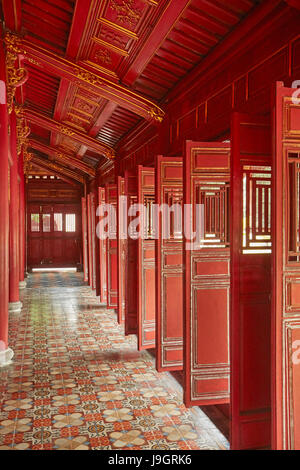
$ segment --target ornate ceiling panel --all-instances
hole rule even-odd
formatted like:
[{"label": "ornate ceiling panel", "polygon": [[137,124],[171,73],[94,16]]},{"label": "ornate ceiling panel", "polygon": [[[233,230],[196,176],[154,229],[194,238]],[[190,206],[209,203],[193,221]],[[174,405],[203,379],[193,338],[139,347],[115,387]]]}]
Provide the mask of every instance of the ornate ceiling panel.
[{"label": "ornate ceiling panel", "polygon": [[[224,40],[261,0],[231,0],[227,2],[220,0],[25,0],[1,0],[0,15],[5,21],[6,28],[17,36],[18,43],[14,45],[19,52],[19,58],[28,70],[29,79],[16,94],[17,102],[22,105],[31,131],[30,139],[36,142],[32,151],[36,153],[40,166],[43,158],[49,157],[51,164],[60,163],[58,155],[65,154],[64,167],[73,172],[83,170],[80,178],[90,177],[93,173],[85,164],[93,168],[114,156],[114,149],[118,147],[123,138],[144,119],[158,126],[163,118],[164,96]],[[38,154],[38,143],[43,145],[43,152]]]},{"label": "ornate ceiling panel", "polygon": [[139,92],[152,99],[161,100],[167,93],[171,89],[215,47],[234,28],[259,1],[251,0],[237,0],[228,2],[204,0],[192,0],[184,11],[180,18],[175,24],[140,76],[136,80],[134,88]]}]

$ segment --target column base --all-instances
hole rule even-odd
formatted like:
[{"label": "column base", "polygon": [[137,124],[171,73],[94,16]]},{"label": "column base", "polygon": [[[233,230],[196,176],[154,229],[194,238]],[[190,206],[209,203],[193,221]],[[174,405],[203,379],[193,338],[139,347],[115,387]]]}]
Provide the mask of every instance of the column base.
[{"label": "column base", "polygon": [[19,289],[25,289],[27,285],[27,283],[25,279],[24,281],[20,281],[19,284]]},{"label": "column base", "polygon": [[10,302],[9,305],[9,312],[12,313],[19,313],[21,310],[23,306],[22,302],[18,301],[20,302]]},{"label": "column base", "polygon": [[12,349],[10,348],[5,349],[7,350],[0,350],[0,368],[3,367],[7,366],[10,364],[11,364],[14,353]]}]

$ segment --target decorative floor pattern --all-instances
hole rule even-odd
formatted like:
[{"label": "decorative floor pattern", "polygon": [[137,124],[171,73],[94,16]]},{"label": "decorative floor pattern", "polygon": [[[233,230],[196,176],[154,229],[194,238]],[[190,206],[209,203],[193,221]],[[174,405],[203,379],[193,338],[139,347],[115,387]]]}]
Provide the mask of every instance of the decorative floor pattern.
[{"label": "decorative floor pattern", "polygon": [[30,274],[27,289],[22,292],[23,309],[21,313],[10,317],[10,346],[15,351],[14,363],[0,372],[0,450],[9,449],[23,450],[30,449],[42,450],[61,449],[68,450],[111,449],[115,450],[170,449],[228,449],[228,442],[199,408],[186,409],[182,402],[181,388],[168,373],[156,373],[154,360],[148,352],[137,352],[135,336],[124,337],[123,326],[117,325],[115,313],[100,305],[93,291],[83,283],[81,274],[43,274]]}]

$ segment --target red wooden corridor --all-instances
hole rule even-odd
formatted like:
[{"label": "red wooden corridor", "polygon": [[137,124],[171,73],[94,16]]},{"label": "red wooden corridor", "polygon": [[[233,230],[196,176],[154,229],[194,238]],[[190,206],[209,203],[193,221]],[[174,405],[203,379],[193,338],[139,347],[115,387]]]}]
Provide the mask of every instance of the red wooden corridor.
[{"label": "red wooden corridor", "polygon": [[[160,378],[173,377],[173,387],[180,387],[181,405],[190,416],[204,412],[226,433],[230,449],[300,450],[300,198],[299,183],[300,161],[300,2],[296,0],[0,0],[0,372],[9,375],[26,366],[20,359],[14,324],[17,314],[25,325],[37,300],[35,288],[41,293],[40,311],[44,321],[51,311],[54,322],[59,311],[69,308],[63,297],[72,293],[77,343],[87,327],[92,347],[113,356],[119,348],[132,348],[148,367],[154,367],[150,389]],[[108,408],[121,401],[127,411],[117,417],[105,412],[98,394],[88,392],[90,410],[97,410],[95,419],[105,435],[96,446],[84,433],[69,446],[114,449],[121,438],[108,437],[112,423],[117,423],[137,447],[150,448],[149,432],[138,425],[139,401],[145,398],[134,384],[136,405],[117,399],[118,392],[130,396],[133,380],[139,382],[138,372],[124,385],[126,374],[104,374],[98,383],[99,361],[95,361],[91,376],[82,371],[82,379],[96,384],[97,393],[112,387]],[[180,426],[154,421],[157,448],[185,449],[178,436]],[[74,268],[74,286],[65,286],[63,277],[32,275],[33,270]],[[17,446],[16,432],[3,432],[11,404],[6,403],[0,421],[0,446]],[[202,447],[197,438],[186,437],[188,449]],[[102,333],[94,336],[91,324],[87,325],[88,313]],[[65,368],[72,368],[73,354],[65,351]],[[111,348],[108,324],[116,331]],[[60,352],[56,350],[46,358],[50,364]],[[66,332],[66,349],[70,347],[72,332]],[[15,384],[6,378],[6,395]],[[52,287],[59,289],[57,302],[53,296]],[[194,430],[185,427],[183,434],[194,435]],[[121,351],[119,366],[127,367]],[[29,445],[45,446],[38,438]],[[159,420],[152,408],[142,407]],[[49,293],[52,308],[45,307]],[[31,399],[35,392],[33,388],[25,399]],[[72,322],[70,310],[64,321]],[[80,288],[84,298],[80,304]]]}]

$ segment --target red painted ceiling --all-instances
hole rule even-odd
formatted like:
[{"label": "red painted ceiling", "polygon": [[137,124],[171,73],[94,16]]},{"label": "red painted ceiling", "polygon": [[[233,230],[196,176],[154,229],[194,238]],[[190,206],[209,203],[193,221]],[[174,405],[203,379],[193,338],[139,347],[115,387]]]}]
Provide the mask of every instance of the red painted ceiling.
[{"label": "red painted ceiling", "polygon": [[[222,0],[68,0],[2,0],[0,13],[4,19],[6,28],[16,33],[34,46],[38,46],[47,54],[51,52],[76,64],[112,83],[122,85],[125,91],[131,90],[163,108],[165,95],[209,54],[261,2],[253,0],[231,0],[227,2]],[[57,67],[55,71],[38,60],[25,60],[30,77],[17,97],[26,108],[86,135],[98,142],[116,148],[122,140],[144,117],[132,111],[131,107],[108,99],[76,79],[70,81]],[[64,135],[35,122],[30,122],[31,134],[29,139],[44,144],[54,151],[62,152],[75,159],[81,159],[93,168],[104,158],[94,145],[82,144],[70,135]],[[40,159],[55,159],[54,153],[33,149]],[[69,162],[65,164],[71,169],[77,167]]]}]

